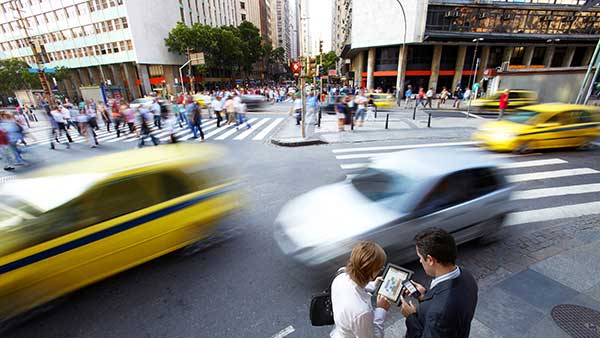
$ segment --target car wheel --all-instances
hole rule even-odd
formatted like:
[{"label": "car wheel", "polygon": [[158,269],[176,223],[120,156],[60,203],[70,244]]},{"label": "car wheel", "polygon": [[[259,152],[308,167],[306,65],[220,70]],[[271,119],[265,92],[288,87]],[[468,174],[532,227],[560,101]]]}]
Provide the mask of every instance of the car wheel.
[{"label": "car wheel", "polygon": [[597,146],[592,143],[590,139],[587,139],[581,144],[577,147],[576,146],[576,150],[583,151],[591,150],[597,148]]},{"label": "car wheel", "polygon": [[530,152],[531,152],[531,146],[529,141],[524,141],[515,149],[515,153],[522,154],[526,154]]},{"label": "car wheel", "polygon": [[481,234],[481,236],[476,239],[477,244],[486,245],[495,242],[500,239],[499,231],[503,225],[506,215],[499,215],[483,222],[487,230]]}]

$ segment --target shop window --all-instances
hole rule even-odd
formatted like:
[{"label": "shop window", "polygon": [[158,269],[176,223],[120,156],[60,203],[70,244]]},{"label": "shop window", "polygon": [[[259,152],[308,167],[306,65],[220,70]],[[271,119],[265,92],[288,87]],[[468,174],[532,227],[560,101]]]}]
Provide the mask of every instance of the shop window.
[{"label": "shop window", "polygon": [[512,65],[522,65],[523,63],[525,48],[525,47],[520,46],[522,47],[514,47],[513,49],[511,58],[510,63]]},{"label": "shop window", "polygon": [[551,67],[562,67],[563,62],[566,54],[566,47],[556,47],[554,53],[551,64]]},{"label": "shop window", "polygon": [[429,45],[417,45],[413,46],[410,46],[408,50],[408,57],[407,70],[430,70],[432,61],[433,50],[433,46]]},{"label": "shop window", "polygon": [[443,46],[441,59],[440,64],[440,70],[454,70],[456,64],[459,47],[457,46],[453,46],[447,45],[449,46]]},{"label": "shop window", "polygon": [[587,47],[576,47],[571,64],[569,65],[572,67],[586,66],[583,62],[584,57],[587,49]]},{"label": "shop window", "polygon": [[546,51],[547,47],[535,47],[534,50],[532,58],[531,65],[543,65]]}]

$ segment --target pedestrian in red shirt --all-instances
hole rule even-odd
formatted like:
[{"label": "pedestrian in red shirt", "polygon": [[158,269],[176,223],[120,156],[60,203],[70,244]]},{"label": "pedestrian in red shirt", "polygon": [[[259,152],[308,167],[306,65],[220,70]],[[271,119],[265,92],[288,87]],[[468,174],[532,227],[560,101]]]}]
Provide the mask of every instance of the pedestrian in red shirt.
[{"label": "pedestrian in red shirt", "polygon": [[509,98],[510,89],[505,89],[504,93],[500,96],[499,108],[500,112],[498,118],[498,120],[502,119],[503,116],[506,108],[508,108]]}]

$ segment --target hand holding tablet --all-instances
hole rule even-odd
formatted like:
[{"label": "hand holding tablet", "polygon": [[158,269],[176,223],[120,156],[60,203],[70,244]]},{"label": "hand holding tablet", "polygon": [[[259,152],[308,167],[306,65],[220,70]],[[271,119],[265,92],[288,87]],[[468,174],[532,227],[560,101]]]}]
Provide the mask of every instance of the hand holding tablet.
[{"label": "hand holding tablet", "polygon": [[388,263],[384,272],[383,277],[383,282],[379,286],[377,290],[377,294],[385,297],[395,304],[398,305],[400,302],[400,298],[401,292],[403,288],[403,282],[410,279],[414,273],[409,270],[393,264]]}]

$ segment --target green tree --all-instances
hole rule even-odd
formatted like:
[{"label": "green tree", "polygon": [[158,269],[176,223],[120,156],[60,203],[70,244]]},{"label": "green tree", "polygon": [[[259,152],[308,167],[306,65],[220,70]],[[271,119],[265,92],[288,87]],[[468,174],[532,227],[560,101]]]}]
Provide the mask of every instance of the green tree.
[{"label": "green tree", "polygon": [[335,53],[334,51],[329,51],[331,52],[324,53],[323,56],[323,65],[325,70],[335,69],[337,61],[340,59]]},{"label": "green tree", "polygon": [[57,68],[56,66],[56,71],[54,74],[50,74],[58,81],[62,81],[69,78],[70,74],[70,69],[66,67],[62,66],[58,66]]},{"label": "green tree", "polygon": [[265,51],[263,47],[263,41],[258,28],[250,22],[245,21],[237,28],[242,44],[241,48],[242,52],[242,68],[248,74],[252,69],[253,64],[257,63],[264,55]]},{"label": "green tree", "polygon": [[41,88],[38,75],[34,73],[29,73],[28,68],[30,67],[26,62],[16,58],[10,58],[12,59],[0,60],[0,92],[9,93],[21,89]]}]

